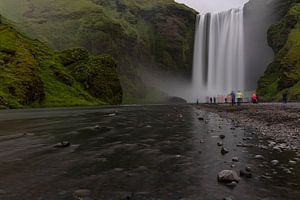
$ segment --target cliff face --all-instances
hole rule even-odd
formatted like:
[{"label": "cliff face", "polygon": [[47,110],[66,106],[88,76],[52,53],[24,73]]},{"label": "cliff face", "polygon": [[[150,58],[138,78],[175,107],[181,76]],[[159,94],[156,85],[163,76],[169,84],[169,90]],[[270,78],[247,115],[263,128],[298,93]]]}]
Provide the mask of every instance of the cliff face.
[{"label": "cliff face", "polygon": [[32,40],[16,30],[7,20],[3,19],[0,14],[0,108],[11,108],[51,106],[99,105],[100,104],[116,104],[121,103],[122,97],[122,92],[116,69],[116,62],[109,56],[91,56],[85,49],[72,49],[61,52],[55,52],[37,40]]},{"label": "cliff face", "polygon": [[289,4],[288,11],[286,15],[278,22],[271,27],[268,32],[268,40],[269,44],[272,48],[275,54],[274,60],[268,67],[264,75],[260,79],[258,83],[257,94],[265,101],[276,100],[280,100],[283,93],[287,92],[290,100],[300,100],[300,5],[299,0],[291,0]]},{"label": "cliff face", "polygon": [[[111,54],[118,62],[118,69],[121,75],[122,86],[125,92],[125,100],[131,98],[141,98],[145,97],[145,87],[139,76],[139,70],[143,67],[162,70],[171,74],[183,74],[184,77],[189,78],[191,72],[193,52],[194,30],[195,19],[196,13],[184,6],[176,3],[172,0],[98,0],[2,0],[2,12],[8,17],[16,21],[22,26],[22,30],[41,40],[46,42],[52,47],[59,50],[63,50],[66,48],[83,47],[89,50],[93,54]],[[14,5],[20,9],[15,12],[11,9]]]}]

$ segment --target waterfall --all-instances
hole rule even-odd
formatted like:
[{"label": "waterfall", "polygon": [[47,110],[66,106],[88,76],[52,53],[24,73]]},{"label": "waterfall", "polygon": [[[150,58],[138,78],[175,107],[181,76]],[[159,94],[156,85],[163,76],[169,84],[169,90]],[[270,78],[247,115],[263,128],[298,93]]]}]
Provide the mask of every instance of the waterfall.
[{"label": "waterfall", "polygon": [[243,9],[241,8],[218,13],[208,13],[197,16],[196,25],[194,55],[193,78],[193,94],[194,98],[198,98],[204,101],[206,96],[226,95],[232,91],[243,90],[245,78],[244,77],[245,66],[244,61],[244,50]]}]

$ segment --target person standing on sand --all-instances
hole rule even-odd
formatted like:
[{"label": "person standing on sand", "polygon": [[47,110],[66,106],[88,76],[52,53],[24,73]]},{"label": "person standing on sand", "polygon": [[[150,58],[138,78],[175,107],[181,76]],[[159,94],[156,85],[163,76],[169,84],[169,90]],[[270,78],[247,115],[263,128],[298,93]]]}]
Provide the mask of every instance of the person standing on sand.
[{"label": "person standing on sand", "polygon": [[233,107],[235,104],[235,94],[233,90],[230,95],[231,97],[231,101]]},{"label": "person standing on sand", "polygon": [[285,91],[282,95],[282,100],[284,104],[287,104],[288,100],[288,93],[286,92]]},{"label": "person standing on sand", "polygon": [[239,89],[236,95],[237,96],[237,100],[238,106],[240,106],[242,102],[243,95],[241,91]]},{"label": "person standing on sand", "polygon": [[257,104],[257,98],[256,93],[252,93],[254,94],[252,95],[251,100],[253,104]]}]

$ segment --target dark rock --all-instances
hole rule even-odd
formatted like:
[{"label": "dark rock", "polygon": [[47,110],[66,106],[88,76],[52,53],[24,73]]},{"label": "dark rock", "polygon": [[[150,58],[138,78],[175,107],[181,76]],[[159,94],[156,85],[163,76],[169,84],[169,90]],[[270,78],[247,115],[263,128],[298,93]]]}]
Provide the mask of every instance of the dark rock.
[{"label": "dark rock", "polygon": [[232,181],[232,182],[225,185],[231,188],[235,188],[237,186],[238,182],[234,181]]},{"label": "dark rock", "polygon": [[239,160],[239,158],[237,157],[233,157],[232,160],[234,162],[238,162]]},{"label": "dark rock", "polygon": [[223,146],[223,141],[222,143],[221,141],[216,144],[219,146]]},{"label": "dark rock", "polygon": [[203,117],[199,117],[198,120],[200,121],[204,121],[204,118]]},{"label": "dark rock", "polygon": [[243,170],[240,170],[240,175],[241,177],[252,178],[252,173],[251,172],[247,172]]},{"label": "dark rock", "polygon": [[231,170],[224,170],[218,173],[218,181],[221,182],[226,183],[230,183],[234,181],[239,182],[240,179],[238,175],[235,171]]},{"label": "dark rock", "polygon": [[229,151],[229,150],[223,147],[222,146],[221,153],[223,155],[224,155],[230,152]]},{"label": "dark rock", "polygon": [[225,137],[226,136],[222,134],[220,135],[219,136],[220,139],[224,139]]},{"label": "dark rock", "polygon": [[70,146],[70,142],[66,141],[61,141],[63,142],[58,143],[55,145],[53,146],[57,148],[62,148],[69,147]]},{"label": "dark rock", "polygon": [[251,172],[252,171],[251,167],[247,166],[245,168],[246,172]]}]

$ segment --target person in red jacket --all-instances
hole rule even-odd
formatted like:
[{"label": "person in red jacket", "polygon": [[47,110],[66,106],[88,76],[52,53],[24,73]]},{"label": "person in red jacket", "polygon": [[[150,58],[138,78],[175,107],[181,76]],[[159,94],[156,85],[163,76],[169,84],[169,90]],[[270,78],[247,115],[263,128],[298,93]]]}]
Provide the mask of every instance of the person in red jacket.
[{"label": "person in red jacket", "polygon": [[251,98],[253,104],[256,104],[257,102],[257,97],[255,93],[254,92]]}]

